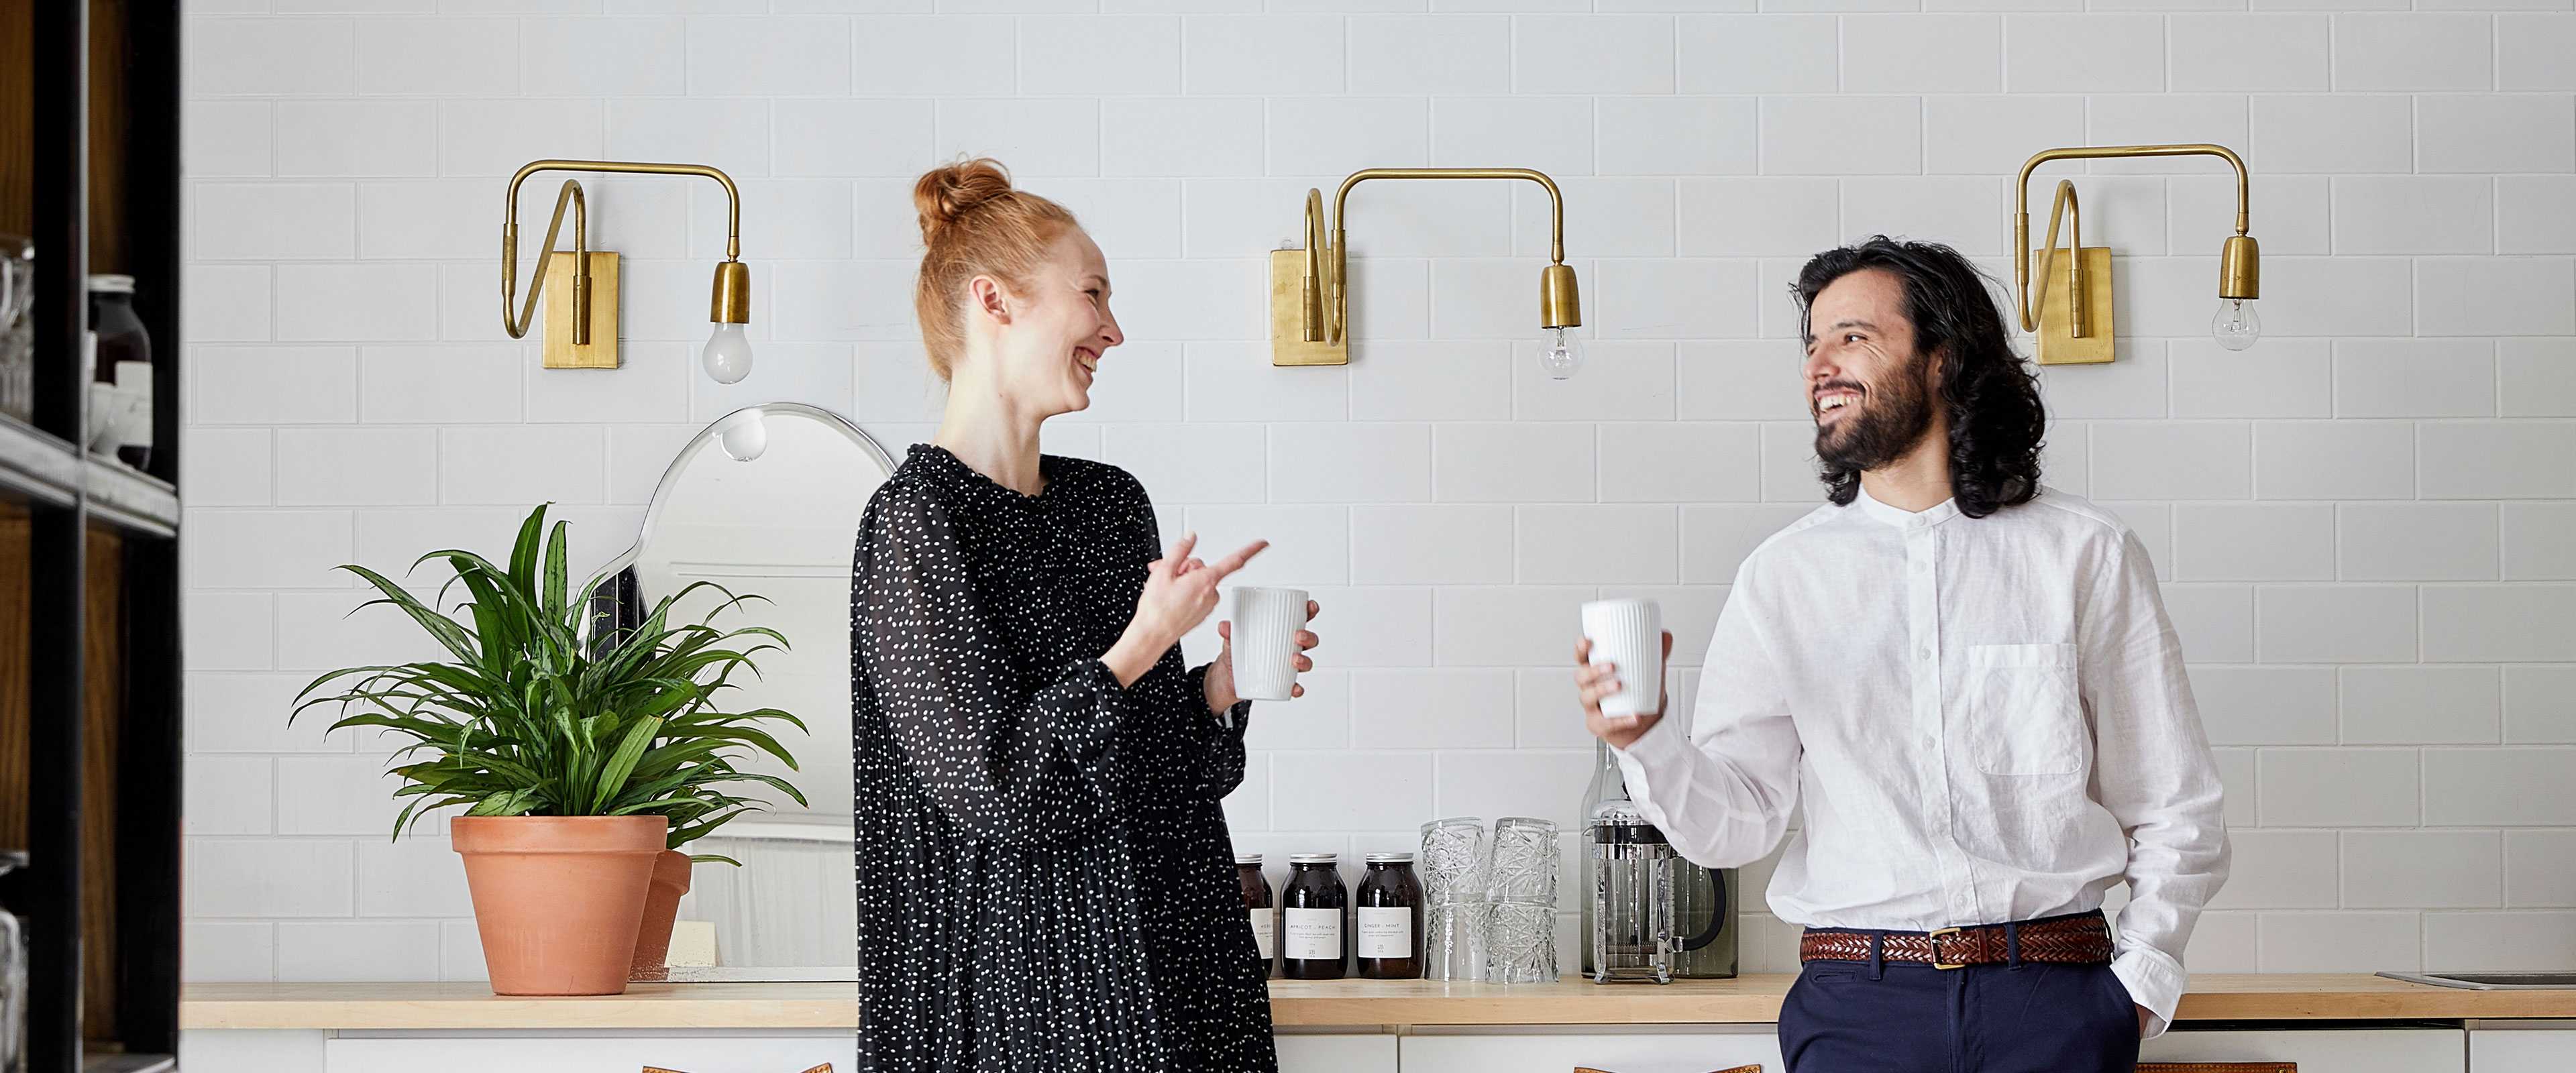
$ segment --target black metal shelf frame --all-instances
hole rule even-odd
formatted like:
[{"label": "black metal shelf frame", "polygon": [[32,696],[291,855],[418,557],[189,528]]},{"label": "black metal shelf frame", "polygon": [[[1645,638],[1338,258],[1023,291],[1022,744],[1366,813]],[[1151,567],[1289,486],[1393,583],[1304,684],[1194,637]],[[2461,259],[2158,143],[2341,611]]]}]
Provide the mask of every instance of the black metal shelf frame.
[{"label": "black metal shelf frame", "polygon": [[[32,237],[37,253],[32,326],[34,398],[31,422],[0,419],[0,492],[30,509],[28,636],[0,641],[28,646],[28,866],[0,888],[0,899],[22,918],[29,947],[28,1073],[164,1069],[177,1044],[181,763],[178,574],[181,370],[179,208],[180,17],[177,0],[124,0],[115,55],[127,116],[120,201],[94,204],[90,182],[90,0],[48,0],[20,7],[32,27]],[[79,361],[86,332],[90,223],[98,213],[113,213],[128,241],[122,270],[153,281],[135,304],[155,347],[154,443],[149,473],[84,454],[88,374]],[[114,964],[91,968],[114,978],[116,1031],[89,1055],[82,1008],[85,954],[82,892],[107,878],[83,866],[84,777],[93,766],[114,773],[113,921],[86,923],[113,928]],[[113,623],[87,619],[91,540],[102,530],[122,534],[120,601]],[[116,756],[84,757],[91,688],[119,694]],[[93,628],[113,629],[122,677],[112,683],[90,683],[86,647]]]}]

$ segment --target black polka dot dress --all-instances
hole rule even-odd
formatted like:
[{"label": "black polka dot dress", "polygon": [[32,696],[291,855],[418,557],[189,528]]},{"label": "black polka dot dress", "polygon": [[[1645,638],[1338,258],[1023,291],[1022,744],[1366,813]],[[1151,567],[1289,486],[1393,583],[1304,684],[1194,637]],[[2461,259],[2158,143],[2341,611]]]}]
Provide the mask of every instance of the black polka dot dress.
[{"label": "black polka dot dress", "polygon": [[868,506],[855,557],[852,613],[862,1068],[897,1073],[991,1071],[1220,1073],[1275,1070],[1264,968],[1242,909],[1220,799],[1241,781],[1249,704],[1212,714],[1201,694],[1204,669],[1185,669],[1178,645],[1126,690],[1098,659],[1122,634],[1159,547],[1155,516],[1141,486],[1122,469],[1074,458],[1044,457],[1044,491],[1027,497],[991,482],[941,448],[918,444]]}]

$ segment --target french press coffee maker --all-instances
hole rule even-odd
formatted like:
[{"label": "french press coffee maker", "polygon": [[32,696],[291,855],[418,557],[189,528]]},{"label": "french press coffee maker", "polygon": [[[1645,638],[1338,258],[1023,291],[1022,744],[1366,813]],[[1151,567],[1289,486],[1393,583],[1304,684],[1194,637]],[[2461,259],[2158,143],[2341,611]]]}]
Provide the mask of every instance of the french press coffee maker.
[{"label": "french press coffee maker", "polygon": [[1674,978],[1730,978],[1736,975],[1735,929],[1731,927],[1733,870],[1704,868],[1681,857],[1632,801],[1607,746],[1602,744],[1586,821],[1587,917],[1584,939],[1586,973],[1597,983],[1632,982],[1668,983]]}]

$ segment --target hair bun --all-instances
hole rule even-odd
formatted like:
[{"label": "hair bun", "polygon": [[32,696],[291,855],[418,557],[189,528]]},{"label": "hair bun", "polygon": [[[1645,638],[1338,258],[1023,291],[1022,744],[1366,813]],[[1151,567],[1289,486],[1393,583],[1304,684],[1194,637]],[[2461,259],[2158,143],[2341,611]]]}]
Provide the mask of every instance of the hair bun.
[{"label": "hair bun", "polygon": [[1011,193],[1013,189],[1008,172],[999,162],[990,158],[975,158],[935,168],[922,175],[916,183],[914,195],[925,246],[935,245],[941,232],[975,210],[996,199]]}]

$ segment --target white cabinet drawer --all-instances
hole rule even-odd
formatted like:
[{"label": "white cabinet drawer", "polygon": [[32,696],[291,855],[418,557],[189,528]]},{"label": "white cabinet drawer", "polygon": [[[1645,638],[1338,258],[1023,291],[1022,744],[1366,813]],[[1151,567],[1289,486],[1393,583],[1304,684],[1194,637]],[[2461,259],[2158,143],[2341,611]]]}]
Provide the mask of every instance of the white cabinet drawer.
[{"label": "white cabinet drawer", "polygon": [[1398,1073],[1398,1049],[1396,1036],[1380,1034],[1281,1034],[1275,1037],[1279,1073]]},{"label": "white cabinet drawer", "polygon": [[2143,1045],[2141,1060],[2175,1062],[2281,1061],[2299,1063],[2302,1073],[2466,1073],[2466,1040],[2463,1030],[2443,1028],[2373,1030],[2173,1031]]},{"label": "white cabinet drawer", "polygon": [[798,1073],[828,1062],[836,1073],[857,1073],[855,1036],[844,1033],[835,1035],[779,1036],[645,1036],[630,1034],[602,1037],[472,1037],[335,1038],[325,1041],[325,1071],[333,1073],[637,1073],[648,1065],[692,1073]]},{"label": "white cabinet drawer", "polygon": [[2485,1022],[2469,1033],[2471,1073],[2565,1073],[2576,1068],[2576,1022],[2552,1021],[2544,1022]]},{"label": "white cabinet drawer", "polygon": [[1587,1027],[1580,1035],[1542,1029],[1526,1032],[1487,1032],[1408,1036],[1401,1040],[1401,1073],[1569,1073],[1579,1065],[1617,1073],[1698,1073],[1760,1063],[1766,1073],[1785,1073],[1772,1025],[1753,1025],[1745,1031],[1690,1031],[1644,1030],[1609,1032]]}]

